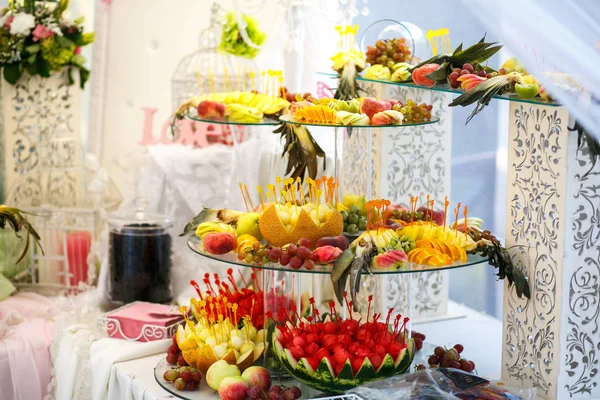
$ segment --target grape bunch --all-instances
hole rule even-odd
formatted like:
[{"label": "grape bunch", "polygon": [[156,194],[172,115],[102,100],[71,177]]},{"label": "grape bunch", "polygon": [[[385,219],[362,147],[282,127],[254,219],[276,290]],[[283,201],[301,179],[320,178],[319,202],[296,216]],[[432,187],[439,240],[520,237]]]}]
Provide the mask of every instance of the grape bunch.
[{"label": "grape bunch", "polygon": [[411,331],[411,338],[415,339],[414,340],[416,351],[417,351],[421,350],[424,341],[426,337],[424,334],[415,331]]},{"label": "grape bunch", "polygon": [[416,220],[420,220],[418,221],[424,220],[424,213],[422,212],[415,212],[414,215],[414,219],[413,217],[413,213],[407,210],[394,210],[392,216],[393,214],[393,219],[400,220],[405,222],[408,223],[412,222]]},{"label": "grape bunch", "polygon": [[176,335],[173,335],[172,340],[172,345],[168,348],[167,352],[166,361],[171,365],[186,366],[188,365],[182,356],[181,350],[179,349],[176,338]]},{"label": "grape bunch", "polygon": [[448,79],[449,83],[452,88],[456,88],[460,87],[460,83],[457,79],[461,76],[469,74],[475,74],[481,77],[490,78],[497,75],[494,71],[493,73],[488,73],[482,69],[476,70],[470,63],[466,63],[460,68],[454,68],[452,72],[449,74]]},{"label": "grape bunch", "polygon": [[431,111],[433,107],[432,105],[428,105],[424,103],[420,104],[420,105],[409,98],[404,105],[400,103],[394,105],[392,109],[402,113],[404,117],[403,123],[420,123],[431,120]]},{"label": "grape bunch", "polygon": [[191,391],[196,389],[201,381],[202,377],[201,372],[197,369],[186,366],[176,368],[171,368],[164,372],[163,377],[165,381],[173,383],[175,388],[180,391],[185,391],[183,390]]},{"label": "grape bunch", "polygon": [[243,261],[249,264],[255,264],[259,266],[268,261],[269,247],[262,246],[259,242],[254,242],[251,249],[245,252],[241,250],[237,255],[238,260]]},{"label": "grape bunch", "polygon": [[294,400],[299,399],[302,395],[302,391],[296,386],[289,387],[273,385],[267,393],[261,390],[260,386],[253,386],[248,389],[246,393],[246,400]]},{"label": "grape bunch", "polygon": [[366,217],[362,216],[360,210],[357,206],[351,206],[347,211],[343,210],[341,212],[344,222],[343,231],[352,234],[356,234],[360,231],[364,231],[367,226],[367,222]]},{"label": "grape bunch", "polygon": [[398,38],[396,39],[391,39],[377,40],[374,46],[368,46],[366,53],[366,62],[372,65],[380,64],[389,68],[392,68],[394,64],[402,62],[408,62],[411,58],[411,52],[406,43],[406,38]]},{"label": "grape bunch", "polygon": [[[472,239],[476,242],[480,241],[479,240],[483,239],[487,240],[491,242],[495,245],[500,246],[500,241],[488,230],[480,231],[473,229],[469,229],[469,233]],[[460,227],[459,228],[459,230],[463,230]]]},{"label": "grape bunch", "polygon": [[271,262],[278,262],[282,265],[285,266],[289,265],[292,269],[299,269],[303,267],[308,270],[313,270],[315,267],[315,262],[318,258],[317,254],[313,253],[310,249],[311,244],[310,239],[302,238],[297,243],[292,243],[288,245],[283,249],[279,247],[272,247],[268,252],[268,257]]},{"label": "grape bunch", "polygon": [[[428,361],[430,368],[435,368],[439,367],[446,368],[453,368],[462,370],[469,373],[475,369],[475,364],[474,362],[461,357],[461,354],[465,348],[460,344],[455,344],[451,349],[444,349],[443,347],[439,346],[434,349],[434,354],[429,356]],[[418,370],[427,368],[422,364],[417,367]]]}]

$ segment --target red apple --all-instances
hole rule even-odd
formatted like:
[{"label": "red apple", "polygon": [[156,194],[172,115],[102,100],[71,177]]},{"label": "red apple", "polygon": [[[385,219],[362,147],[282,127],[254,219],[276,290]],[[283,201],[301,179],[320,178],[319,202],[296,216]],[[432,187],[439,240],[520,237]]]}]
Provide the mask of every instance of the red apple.
[{"label": "red apple", "polygon": [[249,386],[248,382],[243,377],[239,376],[233,377],[227,377],[222,380],[219,386],[218,392],[221,399],[226,400],[245,400]]},{"label": "red apple", "polygon": [[383,111],[390,110],[392,106],[390,102],[383,100],[378,100],[374,98],[367,97],[363,99],[361,106],[361,112],[367,115],[371,119],[376,114]]},{"label": "red apple", "polygon": [[246,369],[242,374],[242,378],[246,379],[250,386],[256,386],[260,387],[261,391],[268,392],[271,386],[271,377],[268,370],[262,367],[258,366],[253,366]]},{"label": "red apple", "polygon": [[226,109],[225,105],[213,101],[205,100],[199,103],[197,107],[197,112],[199,117],[202,118],[218,120],[222,120],[224,117]]},{"label": "red apple", "polygon": [[[444,212],[441,210],[433,210],[433,213],[430,209],[427,213],[431,214],[433,222],[434,222],[439,225],[443,225],[444,223]],[[426,207],[419,207],[416,212],[421,212],[425,215],[426,211],[427,211]]]}]

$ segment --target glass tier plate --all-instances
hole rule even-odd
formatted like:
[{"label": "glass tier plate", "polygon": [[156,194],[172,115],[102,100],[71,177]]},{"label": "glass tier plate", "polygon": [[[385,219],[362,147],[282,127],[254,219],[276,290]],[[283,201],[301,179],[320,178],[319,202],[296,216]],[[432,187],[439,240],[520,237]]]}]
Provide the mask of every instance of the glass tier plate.
[{"label": "glass tier plate", "polygon": [[[201,239],[196,236],[191,236],[188,240],[188,247],[194,252],[207,258],[238,266],[271,270],[279,270],[302,273],[317,274],[330,274],[333,265],[316,265],[313,270],[307,270],[303,268],[298,269],[294,269],[289,266],[283,266],[278,263],[266,263],[259,267],[255,265],[246,263],[237,259],[237,253],[231,252],[224,255],[214,255],[207,252],[204,248]],[[422,265],[408,262],[404,268],[394,270],[372,269],[372,273],[376,275],[381,274],[398,274],[413,273],[460,268],[479,264],[483,263],[487,263],[487,258],[477,255],[469,254],[467,262],[462,262],[458,261],[444,266],[436,266]]]},{"label": "glass tier plate", "polygon": [[437,123],[441,120],[436,117],[432,117],[430,121],[428,121],[421,123],[412,123],[389,125],[348,125],[328,124],[310,123],[292,120],[290,115],[285,115],[280,117],[279,116],[279,120],[287,123],[292,123],[300,125],[315,126],[331,127],[340,128],[399,128],[413,126],[427,125]]},{"label": "glass tier plate", "polygon": [[[412,83],[395,82],[387,80],[368,79],[358,75],[357,80],[361,81],[379,83],[391,85],[422,89],[427,90],[432,90],[460,95],[464,93],[464,91],[452,88],[448,85],[437,85],[433,87],[422,86],[411,82]],[[503,94],[505,95],[493,96],[494,99],[509,101],[550,106],[561,106],[558,103],[544,100],[538,97],[531,99],[527,99],[521,98],[515,94]],[[322,71],[321,75],[329,76],[333,78],[337,77],[337,74],[331,73],[323,73]]]},{"label": "glass tier plate", "polygon": [[188,118],[195,121],[216,124],[230,125],[247,126],[272,126],[280,124],[280,122],[276,120],[265,118],[258,122],[239,122],[227,120],[228,119],[222,120],[214,120],[203,118],[196,116],[188,116]]},{"label": "glass tier plate", "polygon": [[[194,391],[177,391],[171,382],[166,382],[163,378],[164,372],[172,367],[167,363],[164,357],[157,363],[154,369],[154,377],[158,384],[165,390],[177,398],[188,400],[216,400],[220,399],[218,393],[212,390],[206,383],[204,376],[198,388]],[[302,392],[302,399],[323,397],[323,393],[308,387],[292,379],[281,380],[275,380],[275,384],[282,384],[286,386],[298,386]],[[427,358],[433,351],[436,346],[425,342],[422,349],[415,354],[412,365],[407,372],[413,372],[415,366],[421,364],[427,365]]]},{"label": "glass tier plate", "polygon": [[[172,383],[168,382],[163,379],[163,375],[165,371],[173,367],[167,363],[165,358],[163,357],[154,368],[154,376],[157,383],[165,390],[177,398],[189,400],[217,400],[221,398],[214,390],[207,385],[204,374],[200,383],[197,389],[193,391],[177,391]],[[286,386],[296,386],[300,388],[303,395],[301,399],[314,398],[322,394],[320,392],[301,384],[292,378],[284,379],[277,378],[273,380],[273,384],[282,384]]]}]

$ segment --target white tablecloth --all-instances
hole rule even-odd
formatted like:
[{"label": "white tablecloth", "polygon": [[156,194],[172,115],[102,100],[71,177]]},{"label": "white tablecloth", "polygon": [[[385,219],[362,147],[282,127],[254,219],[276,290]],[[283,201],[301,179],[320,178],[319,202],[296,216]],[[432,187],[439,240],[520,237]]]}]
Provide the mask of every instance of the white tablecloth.
[{"label": "white tablecloth", "polygon": [[[459,342],[465,346],[463,355],[475,362],[479,375],[490,378],[500,378],[501,365],[502,325],[501,321],[492,317],[476,312],[469,308],[450,302],[449,307],[450,314],[466,315],[466,317],[419,324],[415,324],[414,329],[425,334],[429,343],[451,346]],[[158,354],[152,356],[116,363],[112,369],[108,387],[109,399],[149,400],[175,398],[157,384],[154,378],[154,366],[166,355]],[[219,398],[207,392],[207,399]]]}]

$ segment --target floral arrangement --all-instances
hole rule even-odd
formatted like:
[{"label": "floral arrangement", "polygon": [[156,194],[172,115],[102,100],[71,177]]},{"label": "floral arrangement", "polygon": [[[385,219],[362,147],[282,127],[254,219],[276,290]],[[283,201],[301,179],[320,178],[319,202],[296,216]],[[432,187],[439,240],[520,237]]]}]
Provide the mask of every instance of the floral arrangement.
[{"label": "floral arrangement", "polygon": [[[243,15],[241,22],[244,26],[239,26],[237,16],[235,11],[230,11],[225,15],[226,21],[223,26],[221,40],[219,50],[233,55],[252,59],[256,57],[260,51],[260,46],[263,45],[267,38],[267,34],[260,30],[258,22],[255,18],[248,15]],[[247,43],[248,39],[251,44]]]},{"label": "floral arrangement", "polygon": [[94,33],[83,33],[83,16],[73,21],[63,15],[69,4],[69,0],[46,1],[24,0],[9,0],[7,8],[2,9],[0,21],[0,66],[3,70],[3,76],[10,84],[15,84],[25,71],[34,76],[49,77],[52,72],[58,71],[65,67],[69,67],[69,81],[71,85],[75,82],[72,76],[73,69],[79,70],[80,76],[80,85],[82,90],[91,72],[83,66],[87,60],[81,54],[81,47],[92,43],[94,39]]}]

